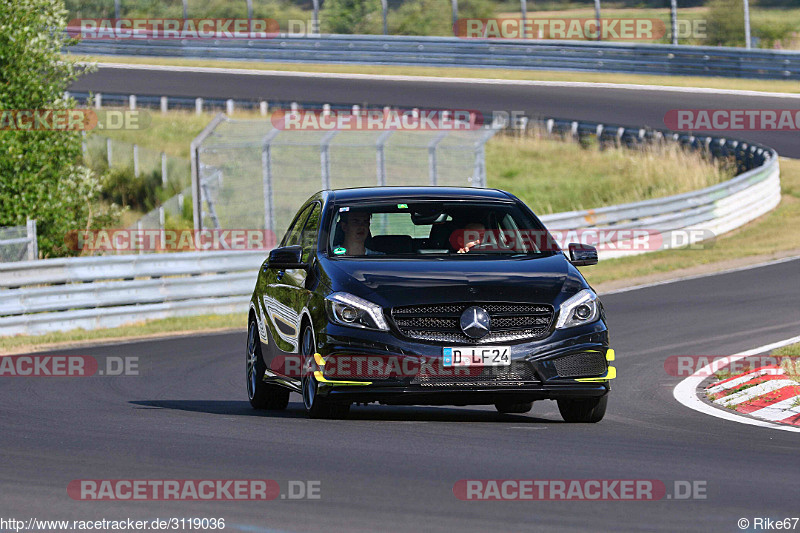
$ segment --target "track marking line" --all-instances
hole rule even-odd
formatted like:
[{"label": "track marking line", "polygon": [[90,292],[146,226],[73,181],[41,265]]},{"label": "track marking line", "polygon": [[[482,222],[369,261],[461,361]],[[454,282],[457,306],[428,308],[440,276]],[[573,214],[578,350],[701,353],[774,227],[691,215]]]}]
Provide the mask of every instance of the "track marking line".
[{"label": "track marking line", "polygon": [[[596,82],[579,82],[532,80],[509,80],[493,78],[472,78],[394,75],[283,71],[233,68],[178,66],[117,63],[97,63],[98,68],[162,71],[220,74],[235,74],[259,76],[277,76],[307,78],[416,82],[441,83],[449,84],[458,83],[493,85],[586,88],[595,89],[599,88],[644,91],[715,94],[724,95],[770,97],[779,98],[800,99],[800,93],[786,93],[743,90],[720,89],[697,87],[682,87],[639,84],[620,84]],[[90,64],[85,61],[80,64]]]},{"label": "track marking line", "polygon": [[800,336],[790,338],[738,353],[706,366],[678,383],[673,390],[673,397],[681,404],[691,409],[711,416],[744,424],[792,432],[800,432],[800,427],[795,427],[777,424],[766,420],[762,420],[746,417],[733,411],[729,411],[715,407],[702,401],[697,395],[697,390],[701,383],[712,373],[714,365],[719,365],[721,360],[725,365],[746,357],[766,353],[781,347],[800,342]]}]

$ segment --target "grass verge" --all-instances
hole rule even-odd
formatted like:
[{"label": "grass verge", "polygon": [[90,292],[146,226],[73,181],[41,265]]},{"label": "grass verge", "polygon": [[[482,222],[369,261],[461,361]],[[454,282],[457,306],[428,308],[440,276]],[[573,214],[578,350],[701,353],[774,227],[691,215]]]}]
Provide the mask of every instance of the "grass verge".
[{"label": "grass verge", "polygon": [[178,317],[142,322],[114,328],[91,330],[78,329],[64,332],[57,332],[31,336],[0,337],[0,354],[23,353],[60,347],[77,346],[89,343],[106,342],[136,338],[150,338],[202,332],[203,333],[236,329],[244,331],[246,327],[246,313],[225,315],[204,315],[185,317]]},{"label": "grass verge", "polygon": [[680,277],[685,270],[696,267],[710,271],[727,268],[737,261],[750,257],[765,261],[784,255],[800,255],[800,232],[786,230],[787,228],[800,227],[800,160],[781,158],[781,181],[782,197],[780,205],[774,210],[744,226],[707,243],[700,249],[687,249],[667,250],[631,257],[605,260],[594,266],[582,269],[583,276],[600,291],[611,288],[609,282],[621,280],[627,285],[635,285],[639,281],[654,281],[653,274],[669,274],[663,277]]},{"label": "grass verge", "polygon": [[800,93],[800,84],[793,81],[684,76],[667,76],[613,73],[591,73],[560,71],[499,69],[493,68],[457,68],[433,67],[396,66],[270,62],[213,60],[128,56],[96,56],[74,55],[79,60],[90,62],[199,67],[230,68],[294,72],[329,73],[418,76],[427,77],[447,77],[477,79],[484,78],[511,80],[518,80],[653,85],[679,87],[697,87],[728,90],[741,90],[788,93]]}]

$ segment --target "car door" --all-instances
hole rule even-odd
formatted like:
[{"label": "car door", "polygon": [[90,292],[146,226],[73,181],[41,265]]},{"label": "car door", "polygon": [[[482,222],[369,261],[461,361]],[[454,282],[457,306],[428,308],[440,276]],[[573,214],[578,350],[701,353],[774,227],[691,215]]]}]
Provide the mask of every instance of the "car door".
[{"label": "car door", "polygon": [[[274,341],[264,353],[266,365],[274,371],[285,374],[286,359],[283,355],[297,351],[300,322],[298,303],[297,282],[299,278],[306,271],[293,269],[284,270],[268,269],[265,262],[262,266],[261,277],[263,281],[262,303],[265,320]],[[303,228],[310,212],[316,204],[312,203],[304,206],[298,213],[280,243],[280,247],[300,244]]]}]

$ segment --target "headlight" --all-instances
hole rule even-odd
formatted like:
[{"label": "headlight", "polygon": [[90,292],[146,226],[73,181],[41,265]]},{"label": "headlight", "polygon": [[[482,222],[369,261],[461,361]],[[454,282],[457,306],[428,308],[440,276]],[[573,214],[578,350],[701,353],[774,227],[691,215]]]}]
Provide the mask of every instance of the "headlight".
[{"label": "headlight", "polygon": [[559,316],[556,325],[556,329],[561,329],[573,327],[590,323],[595,321],[599,318],[600,314],[599,304],[595,293],[589,289],[584,289],[579,292],[565,301],[560,305]]},{"label": "headlight", "polygon": [[389,329],[380,307],[373,303],[348,293],[342,292],[338,292],[330,295],[326,298],[326,308],[331,321],[340,325],[369,329],[382,330],[387,330]]}]

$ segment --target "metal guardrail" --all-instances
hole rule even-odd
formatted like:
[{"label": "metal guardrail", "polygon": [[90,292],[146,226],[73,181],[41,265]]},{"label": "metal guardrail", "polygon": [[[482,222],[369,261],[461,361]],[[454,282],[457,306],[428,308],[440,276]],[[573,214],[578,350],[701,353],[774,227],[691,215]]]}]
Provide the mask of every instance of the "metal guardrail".
[{"label": "metal guardrail", "polygon": [[649,44],[632,44],[565,41],[466,39],[450,37],[375,36],[369,35],[321,35],[311,36],[264,39],[145,40],[141,39],[84,40],[69,50],[76,54],[168,57],[264,61],[352,63],[386,65],[563,70],[735,77],[769,79],[800,80],[800,52],[701,46]]},{"label": "metal guardrail", "polygon": [[[79,328],[90,329],[112,327],[144,320],[211,313],[218,314],[244,311],[255,282],[257,269],[266,256],[266,251],[248,252],[200,252],[56,259],[0,264],[0,335],[35,334]],[[542,216],[547,227],[571,230],[585,228],[644,229],[661,231],[702,229],[697,236],[717,236],[740,226],[773,209],[780,201],[779,167],[777,153],[769,148],[739,141],[710,137],[698,137],[661,131],[615,127],[600,124],[550,119],[541,123],[552,135],[579,139],[592,135],[600,142],[634,147],[652,142],[676,142],[719,157],[735,157],[741,173],[731,180],[698,191],[635,203]],[[620,243],[625,251],[600,250],[601,259],[638,253]],[[524,120],[517,128],[530,127],[533,121]]]},{"label": "metal guardrail", "polygon": [[0,265],[0,336],[22,334],[36,334],[80,328],[86,329],[107,328],[144,320],[180,316],[233,313],[245,309],[253,289],[258,269],[266,255],[266,251],[244,252],[202,252],[54,259]]}]

